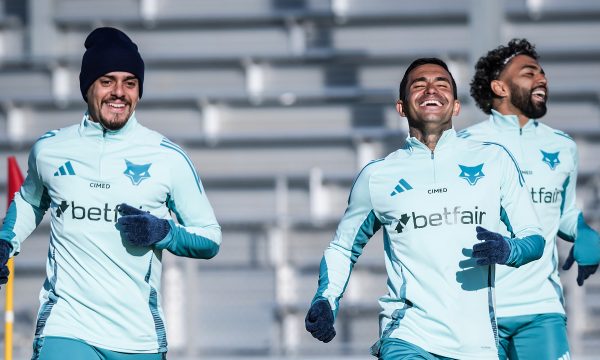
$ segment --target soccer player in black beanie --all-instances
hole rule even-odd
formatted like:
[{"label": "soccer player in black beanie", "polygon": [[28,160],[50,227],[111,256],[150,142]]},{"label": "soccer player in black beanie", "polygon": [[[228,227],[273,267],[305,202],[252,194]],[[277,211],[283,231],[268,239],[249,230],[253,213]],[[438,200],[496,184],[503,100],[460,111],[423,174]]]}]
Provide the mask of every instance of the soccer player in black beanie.
[{"label": "soccer player in black beanie", "polygon": [[135,75],[139,82],[139,97],[142,98],[144,75],[144,62],[138,51],[137,45],[124,33],[117,29],[109,27],[104,27],[96,29],[89,34],[85,41],[84,45],[86,49],[82,59],[81,71],[79,76],[80,82],[80,88],[83,98],[87,103],[87,91],[92,83],[101,76],[112,71],[124,71]]},{"label": "soccer player in black beanie", "polygon": [[[137,104],[143,93],[144,63],[138,51],[137,45],[124,33],[114,28],[108,27],[94,29],[85,40],[86,51],[83,55],[80,76],[80,88],[83,98],[88,104],[89,113],[92,121],[98,122],[107,130],[117,130],[122,128],[133,113]],[[123,90],[131,90],[134,85],[134,91],[127,91],[117,94],[111,93],[109,98],[100,90],[112,90],[111,87],[102,86],[96,87],[91,86],[100,79],[100,84],[112,85],[122,79],[124,86]],[[121,79],[115,78],[119,74]]]},{"label": "soccer player in black beanie", "polygon": [[[28,174],[23,186],[16,195],[0,231],[0,285],[9,274],[4,268],[7,259],[19,253],[21,244],[37,227],[46,212],[50,212],[51,232],[47,263],[47,277],[40,294],[40,307],[36,326],[32,360],[165,360],[167,350],[167,337],[160,295],[163,249],[184,258],[207,259],[214,257],[220,249],[221,231],[193,164],[182,149],[157,132],[143,126],[136,120],[135,109],[142,94],[144,63],[135,43],[120,30],[104,27],[92,31],[86,39],[80,74],[80,89],[89,109],[79,124],[48,132],[35,143],[30,153]],[[172,220],[171,213],[175,215],[177,223]]]}]

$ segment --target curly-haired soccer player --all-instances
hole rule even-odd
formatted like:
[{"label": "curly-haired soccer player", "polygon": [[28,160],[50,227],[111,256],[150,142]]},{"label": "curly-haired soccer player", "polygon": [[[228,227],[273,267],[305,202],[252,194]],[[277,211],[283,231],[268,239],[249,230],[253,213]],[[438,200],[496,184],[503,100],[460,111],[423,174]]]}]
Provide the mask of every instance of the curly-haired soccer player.
[{"label": "curly-haired soccer player", "polygon": [[[490,117],[486,120],[460,132],[459,136],[471,139],[496,142],[505,146],[513,153],[526,180],[531,199],[543,229],[546,245],[541,259],[518,268],[501,267],[497,269],[496,293],[501,359],[566,359],[570,357],[566,329],[566,322],[562,289],[558,274],[558,259],[555,235],[574,243],[563,269],[569,269],[575,261],[578,265],[577,283],[581,286],[585,280],[597,270],[600,259],[600,244],[598,233],[588,226],[575,203],[578,158],[576,145],[571,137],[542,123],[538,119],[545,115],[548,96],[548,82],[534,46],[525,39],[513,39],[505,46],[500,46],[478,59],[470,91],[478,106]],[[508,234],[513,230],[509,227],[504,234]]]}]

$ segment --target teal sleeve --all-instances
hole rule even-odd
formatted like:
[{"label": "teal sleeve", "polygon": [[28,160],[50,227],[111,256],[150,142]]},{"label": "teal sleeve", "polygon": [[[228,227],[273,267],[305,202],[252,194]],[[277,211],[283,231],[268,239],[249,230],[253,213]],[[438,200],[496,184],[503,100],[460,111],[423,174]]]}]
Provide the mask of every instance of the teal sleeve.
[{"label": "teal sleeve", "polygon": [[530,262],[541,258],[544,250],[545,242],[540,224],[525,186],[525,181],[519,168],[513,156],[505,147],[503,154],[509,156],[502,156],[503,165],[505,169],[501,189],[501,220],[506,224],[509,231],[513,234],[512,238],[504,238],[509,244],[511,249],[508,260],[505,265],[513,267],[519,267]]},{"label": "teal sleeve", "polygon": [[532,235],[521,238],[505,238],[508,242],[511,248],[509,257],[505,265],[513,267],[519,267],[532,261],[540,259],[544,251],[545,241],[541,235]]},{"label": "teal sleeve", "polygon": [[184,227],[177,226],[171,219],[169,222],[171,229],[167,236],[162,240],[155,244],[155,248],[162,250],[165,249],[176,255],[193,258],[209,259],[215,256],[219,250],[219,245],[213,241],[205,237],[188,232]]},{"label": "teal sleeve", "polygon": [[598,265],[600,262],[600,235],[586,223],[582,214],[580,213],[578,218],[577,227],[577,234],[574,245],[573,255],[578,265]]},{"label": "teal sleeve", "polygon": [[312,302],[323,299],[327,300],[330,304],[335,318],[339,309],[339,301],[346,288],[354,265],[361,254],[364,247],[372,236],[382,225],[373,210],[370,197],[369,181],[370,173],[368,166],[359,174],[353,185],[348,202],[348,206],[342,219],[339,224],[333,240],[324,252],[320,265],[318,288]]},{"label": "teal sleeve", "polygon": [[[501,221],[505,223],[513,238],[520,239],[531,239],[542,238],[533,242],[541,241],[542,245],[538,258],[542,254],[544,242],[542,235],[543,233],[529,194],[526,188],[525,181],[519,168],[512,154],[506,149],[501,147],[499,163],[503,169],[503,175],[501,183],[501,196],[500,213]],[[537,254],[537,248],[533,247],[531,254],[533,255]],[[520,258],[519,253],[515,253],[516,259]],[[517,252],[520,245],[517,245]],[[523,259],[524,263],[528,262]]]},{"label": "teal sleeve", "polygon": [[199,177],[191,161],[185,152],[174,143],[164,140],[162,145],[170,156],[171,172],[169,197],[166,203],[171,212],[176,216],[178,224],[170,221],[171,229],[166,238],[154,245],[156,249],[166,249],[176,255],[195,258],[209,259],[215,256],[219,250],[221,242],[221,229],[217,221],[212,207],[203,188]]},{"label": "teal sleeve", "polygon": [[0,238],[10,242],[13,248],[11,256],[17,255],[20,251],[21,243],[32,233],[42,220],[45,213],[50,205],[50,198],[47,190],[37,170],[37,159],[40,147],[38,142],[33,148],[29,156],[28,163],[28,172],[23,184],[18,192],[14,194],[14,199],[10,204],[0,232]]},{"label": "teal sleeve", "polygon": [[600,263],[600,238],[597,232],[588,225],[585,221],[582,213],[576,206],[576,189],[578,161],[577,147],[573,147],[572,151],[573,163],[574,165],[563,187],[562,201],[561,206],[561,215],[558,236],[567,241],[574,242],[573,254],[576,261],[579,265],[596,265]]},{"label": "teal sleeve", "polygon": [[42,220],[46,210],[28,203],[22,198],[20,193],[16,193],[15,198],[10,204],[6,216],[3,221],[2,227],[0,230],[0,239],[10,242],[13,250],[11,256],[17,255],[20,251],[20,244],[32,233]]},{"label": "teal sleeve", "polygon": [[571,152],[573,167],[563,185],[562,198],[560,209],[560,218],[558,236],[565,240],[572,242],[574,241],[577,234],[579,218],[582,212],[576,207],[576,188],[578,173],[578,156],[577,149],[574,144]]}]

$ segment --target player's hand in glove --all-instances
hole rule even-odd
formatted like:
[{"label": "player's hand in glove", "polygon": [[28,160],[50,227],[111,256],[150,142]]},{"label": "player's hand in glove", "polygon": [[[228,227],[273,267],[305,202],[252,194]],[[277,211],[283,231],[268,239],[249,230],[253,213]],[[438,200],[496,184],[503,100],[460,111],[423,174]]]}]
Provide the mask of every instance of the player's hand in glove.
[{"label": "player's hand in glove", "polygon": [[119,206],[119,211],[121,216],[117,221],[118,228],[122,233],[126,241],[135,246],[151,246],[157,242],[164,239],[170,231],[171,228],[168,220],[158,218],[145,211],[135,208],[124,203]]},{"label": "player's hand in glove", "polygon": [[3,285],[7,283],[10,272],[8,268],[7,263],[9,259],[10,253],[12,250],[12,246],[9,242],[4,240],[0,240],[0,285]]},{"label": "player's hand in glove", "polygon": [[336,333],[333,325],[334,323],[334,316],[330,305],[327,300],[319,300],[314,302],[310,308],[305,319],[305,326],[307,331],[311,333],[313,337],[325,343],[329,342],[335,337]]},{"label": "player's hand in glove", "polygon": [[[577,285],[582,286],[585,280],[590,276],[596,272],[599,266],[598,264],[594,265],[582,265],[578,264],[578,268]],[[563,266],[563,270],[569,270],[575,261],[574,254],[574,250],[575,246],[573,246],[570,251],[568,256]]]},{"label": "player's hand in glove", "polygon": [[477,239],[485,241],[475,244],[473,247],[473,251],[472,256],[475,258],[479,258],[476,263],[479,265],[504,264],[508,261],[511,249],[510,250],[510,245],[502,235],[498,233],[490,231],[482,227],[478,226],[476,227]]},{"label": "player's hand in glove", "polygon": [[580,213],[578,218],[576,238],[563,267],[563,270],[569,270],[572,266],[574,262],[577,262],[578,270],[577,282],[579,286],[582,286],[585,280],[597,271],[600,260],[600,235],[586,223],[582,214]]}]

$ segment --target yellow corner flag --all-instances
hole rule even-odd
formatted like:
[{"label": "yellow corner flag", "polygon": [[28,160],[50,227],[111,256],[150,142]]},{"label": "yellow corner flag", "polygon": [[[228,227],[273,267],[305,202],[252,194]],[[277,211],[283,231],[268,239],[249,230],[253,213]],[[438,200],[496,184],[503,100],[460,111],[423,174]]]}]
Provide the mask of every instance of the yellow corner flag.
[{"label": "yellow corner flag", "polygon": [[[6,262],[10,272],[8,281],[5,287],[6,291],[5,314],[5,337],[4,346],[5,360],[12,360],[13,340],[14,307],[14,261],[12,257]],[[23,182],[23,175],[14,156],[8,157],[8,197],[7,195],[8,203],[7,208],[13,199],[16,192],[18,192]]]}]

